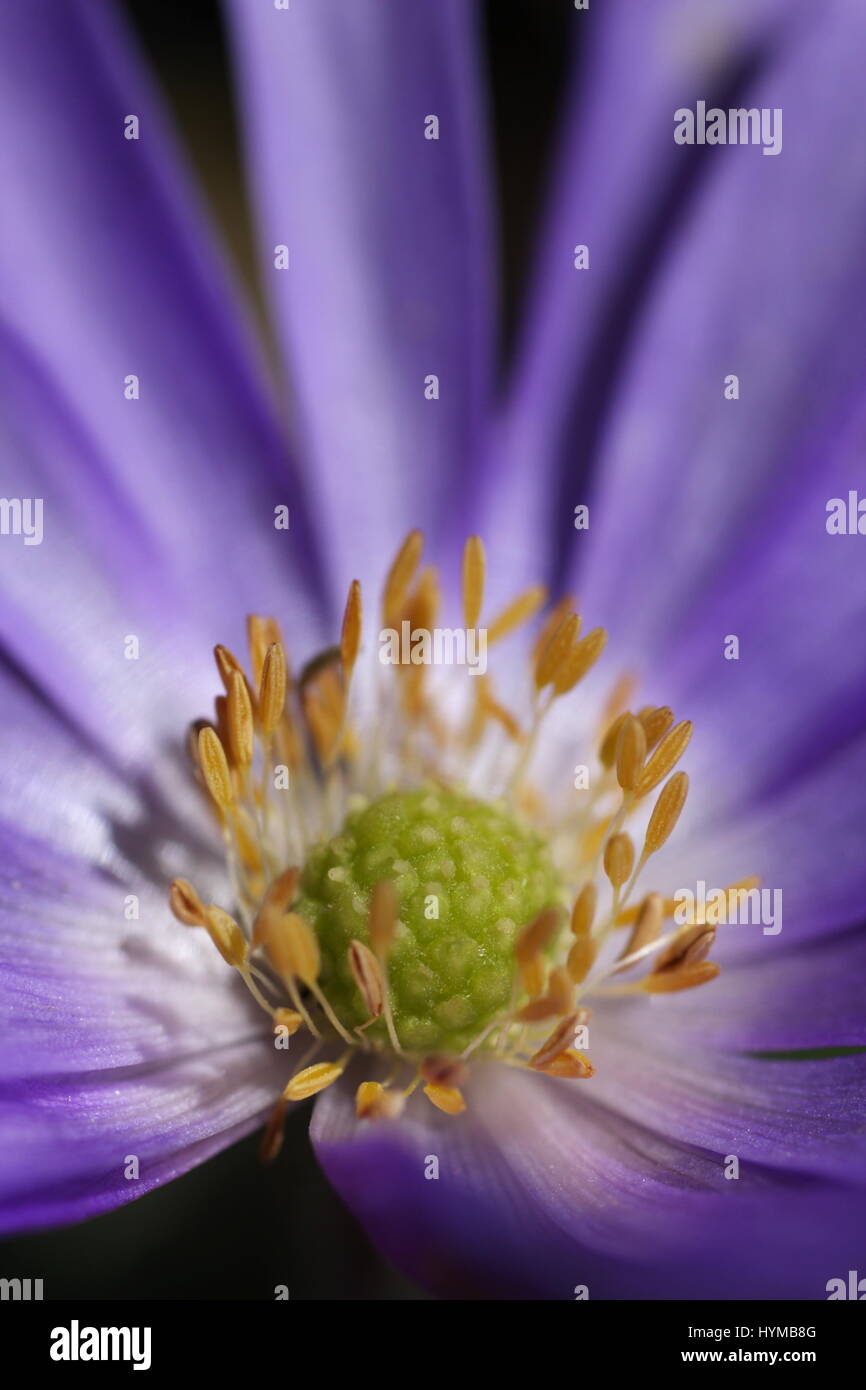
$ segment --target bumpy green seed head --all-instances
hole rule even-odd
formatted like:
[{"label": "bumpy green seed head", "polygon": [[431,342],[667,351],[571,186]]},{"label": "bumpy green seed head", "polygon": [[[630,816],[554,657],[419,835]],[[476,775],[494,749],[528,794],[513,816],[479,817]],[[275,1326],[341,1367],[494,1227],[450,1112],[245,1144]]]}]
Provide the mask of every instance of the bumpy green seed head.
[{"label": "bumpy green seed head", "polygon": [[[460,1052],[510,1004],[515,974],[514,945],[521,928],[545,906],[561,901],[561,888],[543,841],[500,807],[437,788],[387,795],[350,814],[339,836],[311,851],[301,879],[301,898],[296,910],[316,929],[322,957],[321,985],[339,1018],[349,1029],[366,1021],[367,1013],[348,964],[348,948],[353,939],[368,942],[367,919],[371,892],[376,883],[386,879],[394,885],[399,906],[399,924],[387,965],[390,1001],[398,1039],[406,1052]],[[382,1021],[365,1032],[370,1041],[388,1046]]]}]

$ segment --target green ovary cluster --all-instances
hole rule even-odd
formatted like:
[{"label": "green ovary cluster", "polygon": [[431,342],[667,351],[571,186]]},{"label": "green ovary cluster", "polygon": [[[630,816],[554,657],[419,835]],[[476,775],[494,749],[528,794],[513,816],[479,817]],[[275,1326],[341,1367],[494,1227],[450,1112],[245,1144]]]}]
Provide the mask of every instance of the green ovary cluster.
[{"label": "green ovary cluster", "polygon": [[[545,906],[561,901],[562,891],[543,841],[501,807],[438,788],[386,795],[349,815],[340,834],[311,851],[303,872],[298,912],[315,928],[322,956],[321,986],[341,1021],[350,1029],[366,1021],[368,1015],[347,961],[352,939],[368,942],[367,917],[371,892],[377,881],[388,880],[394,885],[399,906],[397,932],[387,963],[390,1003],[400,1046],[409,1053],[460,1052],[510,1004],[515,976],[514,944],[520,929]],[[385,1048],[389,1043],[382,1020],[364,1031],[370,1041]]]}]

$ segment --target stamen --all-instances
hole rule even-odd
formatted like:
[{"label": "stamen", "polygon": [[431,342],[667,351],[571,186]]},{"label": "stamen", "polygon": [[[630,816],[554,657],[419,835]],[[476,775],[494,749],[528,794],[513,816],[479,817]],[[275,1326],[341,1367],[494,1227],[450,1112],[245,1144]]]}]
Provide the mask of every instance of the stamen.
[{"label": "stamen", "polygon": [[348,958],[351,972],[361,994],[370,1017],[357,1031],[363,1030],[380,1017],[384,1006],[384,982],[382,970],[378,960],[371,950],[361,941],[353,940],[348,951]]},{"label": "stamen", "polygon": [[549,684],[553,683],[557,674],[567,660],[577,640],[581,625],[581,619],[577,613],[572,612],[564,618],[538,657],[535,668],[535,689],[540,692]]},{"label": "stamen", "polygon": [[383,627],[397,627],[401,610],[407,596],[419,564],[423,548],[423,533],[416,529],[409,533],[397,554],[388,573],[385,585],[383,600]]},{"label": "stamen", "polygon": [[320,1062],[305,1068],[294,1076],[283,1091],[283,1097],[286,1101],[295,1102],[307,1099],[335,1083],[343,1073],[344,1067],[338,1063]]},{"label": "stamen", "polygon": [[[195,776],[215,807],[227,852],[237,918],[204,902],[185,878],[172,881],[170,908],[181,924],[205,928],[224,961],[238,971],[275,1032],[293,1036],[305,1028],[314,1040],[274,1107],[262,1140],[263,1159],[278,1153],[287,1106],[333,1085],[354,1057],[387,1058],[381,1081],[362,1080],[354,1099],[359,1118],[395,1118],[419,1086],[433,1106],[454,1117],[465,1111],[464,1080],[477,1055],[568,1081],[593,1076],[592,1062],[576,1048],[577,1030],[590,1016],[577,998],[668,994],[709,982],[720,970],[707,956],[716,938],[709,910],[699,909],[686,924],[661,934],[678,903],[650,891],[634,906],[630,897],[648,859],[669,841],[688,797],[688,776],[675,768],[691,739],[692,725],[664,705],[629,710],[635,678],[623,673],[591,724],[601,770],[577,808],[558,815],[554,798],[532,778],[531,764],[544,721],[554,702],[569,695],[606,650],[607,632],[597,627],[585,634],[573,597],[564,595],[547,613],[532,644],[526,704],[494,694],[494,676],[476,672],[455,718],[439,695],[441,680],[423,662],[394,666],[389,687],[377,664],[377,709],[370,738],[354,717],[353,677],[362,656],[362,588],[356,579],[349,586],[338,645],[317,654],[293,681],[277,620],[254,615],[247,619],[251,675],[222,644],[213,650],[223,692],[216,697],[213,718],[192,723],[188,736]],[[389,569],[382,598],[383,625],[433,631],[443,602],[439,576],[432,566],[421,567],[424,538],[418,529],[408,534]],[[487,561],[481,537],[470,536],[462,554],[462,620],[468,633],[482,621]],[[490,646],[538,614],[548,593],[538,584],[517,595],[485,627]],[[505,756],[509,762],[495,784],[505,799],[486,802],[467,790]],[[626,823],[658,787],[639,856]],[[620,953],[602,951],[609,934],[622,925],[631,929]],[[313,1060],[338,1038],[348,1049],[339,1060]],[[648,973],[627,983],[621,976],[646,960]],[[291,769],[287,783],[276,780],[277,763]],[[607,897],[599,919],[599,881]]]},{"label": "stamen", "polygon": [[365,1081],[359,1085],[356,1095],[356,1114],[358,1118],[379,1119],[393,1119],[400,1115],[405,1106],[405,1096],[401,1093],[396,1093],[375,1082]]},{"label": "stamen", "polygon": [[350,586],[342,626],[340,648],[341,661],[347,686],[350,681],[359,652],[362,626],[362,603],[360,583],[355,579]]},{"label": "stamen", "polygon": [[263,731],[267,734],[271,733],[277,728],[283,713],[285,703],[287,686],[287,672],[285,654],[280,642],[268,645],[264,658],[262,669],[259,699],[259,715]]},{"label": "stamen", "polygon": [[649,758],[636,790],[638,797],[642,798],[655,788],[668,774],[682,755],[690,740],[693,729],[692,721],[682,721],[667,733]]},{"label": "stamen", "polygon": [[487,642],[489,647],[509,634],[534,616],[547,599],[547,588],[542,585],[535,585],[527,589],[513,600],[487,625]]},{"label": "stamen", "polygon": [[471,536],[466,540],[463,561],[463,591],[464,625],[467,631],[477,627],[483,601],[485,577],[485,553],[483,543],[479,536]]},{"label": "stamen", "polygon": [[642,772],[647,749],[647,737],[644,727],[637,719],[626,713],[623,717],[616,740],[615,764],[617,780],[623,791],[635,791]]},{"label": "stamen", "polygon": [[169,901],[171,910],[178,921],[189,926],[205,926],[205,909],[198,894],[191,883],[185,879],[177,878],[171,884]]},{"label": "stamen", "polygon": [[466,1110],[465,1100],[460,1090],[456,1087],[432,1084],[424,1085],[423,1093],[436,1108],[449,1115],[458,1115]]},{"label": "stamen", "polygon": [[228,727],[231,752],[235,762],[244,772],[251,764],[253,759],[254,737],[253,712],[248,687],[242,672],[236,670],[230,674],[227,702]]},{"label": "stamen", "polygon": [[227,811],[233,800],[230,771],[223,746],[214,729],[210,726],[205,726],[200,732],[198,738],[198,747],[199,763],[207,788],[218,807],[223,811]]}]

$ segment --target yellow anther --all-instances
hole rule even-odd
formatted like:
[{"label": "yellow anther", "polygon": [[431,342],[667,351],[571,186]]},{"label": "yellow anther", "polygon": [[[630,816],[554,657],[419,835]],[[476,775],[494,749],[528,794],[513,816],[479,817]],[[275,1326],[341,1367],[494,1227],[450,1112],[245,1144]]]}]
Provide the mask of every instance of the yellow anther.
[{"label": "yellow anther", "polygon": [[210,905],[205,908],[205,926],[214,944],[222,957],[229,965],[242,970],[246,968],[248,955],[248,948],[246,940],[239,926],[230,915],[217,906]]},{"label": "yellow anther", "polygon": [[263,944],[266,940],[267,932],[278,924],[288,909],[295,900],[300,879],[300,870],[296,867],[289,867],[271,883],[262,899],[253,929],[252,938],[253,947]]},{"label": "yellow anther", "polygon": [[281,944],[282,959],[288,967],[291,975],[299,979],[308,986],[312,986],[318,978],[321,966],[321,958],[317,939],[314,932],[308,923],[296,913],[290,912],[282,919],[281,930],[277,933]]},{"label": "yellow anther", "polygon": [[265,734],[272,733],[279,723],[284,710],[287,686],[287,670],[285,654],[282,644],[277,642],[269,645],[264,656],[261,679],[259,699],[259,714],[262,728]]},{"label": "yellow anther", "polygon": [[367,1081],[360,1084],[356,1093],[355,1102],[356,1114],[358,1118],[377,1119],[389,1119],[398,1117],[405,1105],[405,1097],[402,1093],[393,1091],[384,1087],[379,1083]]},{"label": "yellow anther", "polygon": [[673,712],[669,707],[648,707],[639,712],[637,717],[644,730],[647,750],[652,751],[672,726],[674,717]]},{"label": "yellow anther", "polygon": [[611,883],[616,888],[621,888],[628,880],[634,867],[635,857],[635,852],[633,843],[630,837],[624,833],[619,833],[612,836],[607,842],[604,853],[604,868]]},{"label": "yellow anther", "polygon": [[545,1063],[532,1068],[547,1075],[567,1079],[586,1079],[594,1075],[594,1069],[588,1058],[581,1052],[572,1049],[568,1049]]},{"label": "yellow anther", "polygon": [[617,716],[608,727],[602,739],[599,750],[599,760],[607,770],[615,766],[619,734],[626,720],[631,717],[627,711]]},{"label": "yellow anther", "polygon": [[229,649],[220,644],[214,647],[214,656],[218,670],[226,692],[228,693],[231,677],[236,672],[243,675],[243,670],[239,662]]},{"label": "yellow anther", "polygon": [[577,938],[569,951],[566,966],[570,979],[576,984],[582,983],[588,974],[594,962],[597,949],[597,942],[589,935]]},{"label": "yellow anther", "polygon": [[594,884],[589,882],[582,887],[575,901],[572,911],[570,925],[571,931],[576,938],[581,938],[588,934],[591,929],[595,915],[597,902],[597,890]]},{"label": "yellow anther", "polygon": [[362,606],[361,587],[359,581],[353,580],[350,586],[343,619],[340,647],[341,661],[346,681],[348,682],[352,674],[359,653],[362,625]]},{"label": "yellow anther", "polygon": [[198,894],[192,884],[187,879],[177,878],[171,884],[169,900],[170,909],[178,921],[189,926],[205,926],[205,908]]},{"label": "yellow anther", "polygon": [[471,536],[466,540],[463,558],[463,596],[464,624],[467,630],[477,628],[483,601],[486,565],[484,545],[479,536]]},{"label": "yellow anther", "polygon": [[323,1062],[311,1065],[297,1073],[283,1090],[283,1098],[290,1102],[297,1102],[308,1098],[331,1086],[342,1074],[344,1069],[340,1064]]},{"label": "yellow anther", "polygon": [[647,749],[647,738],[643,725],[629,713],[623,717],[616,739],[615,762],[617,780],[623,791],[633,791],[636,787],[642,772]]},{"label": "yellow anther", "polygon": [[268,635],[268,619],[257,615],[250,615],[247,619],[247,633],[254,687],[258,690],[260,683],[266,652],[271,640]]},{"label": "yellow anther", "polygon": [[403,605],[407,597],[418,567],[423,550],[423,533],[416,529],[409,533],[399,550],[390,568],[385,583],[382,608],[385,626],[393,627],[399,622]]},{"label": "yellow anther", "polygon": [[700,924],[685,926],[675,936],[667,948],[655,959],[652,973],[662,973],[696,965],[705,959],[715,940],[715,928]]},{"label": "yellow anther", "polygon": [[527,589],[513,600],[487,625],[487,639],[488,647],[509,634],[522,624],[532,618],[546,600],[547,591],[544,585],[536,585]]},{"label": "yellow anther", "polygon": [[558,966],[551,970],[548,981],[547,998],[553,1006],[557,1015],[567,1015],[573,1010],[574,1004],[575,983],[570,973],[566,967]]},{"label": "yellow anther", "polygon": [[227,719],[230,749],[235,763],[241,768],[246,769],[251,764],[253,756],[254,736],[253,711],[246,679],[240,671],[233,671],[229,676],[227,703]]},{"label": "yellow anther", "polygon": [[550,611],[542,624],[534,644],[532,654],[532,663],[535,668],[543,653],[562,623],[571,612],[576,612],[577,600],[573,595],[568,594],[561,597]]},{"label": "yellow anther", "polygon": [[516,940],[515,953],[518,964],[522,965],[527,964],[546,948],[559,929],[562,919],[562,910],[555,906],[549,906],[542,909],[521,931]]},{"label": "yellow anther", "polygon": [[575,644],[557,668],[552,681],[555,694],[561,696],[571,691],[582,678],[586,675],[602,654],[607,642],[607,633],[605,629],[596,628]]},{"label": "yellow anther", "polygon": [[460,1114],[466,1110],[465,1100],[460,1090],[455,1087],[432,1084],[424,1085],[423,1092],[428,1099],[437,1109],[452,1116]]},{"label": "yellow anther", "polygon": [[303,1018],[297,1011],[286,1007],[280,1007],[274,1011],[273,1018],[274,1030],[281,1029],[289,1036],[294,1035],[303,1025]]},{"label": "yellow anther", "polygon": [[659,974],[653,973],[640,982],[639,988],[645,993],[656,994],[677,992],[698,986],[708,982],[717,977],[721,970],[716,962],[705,960],[693,966],[688,966],[679,970],[667,971]]},{"label": "yellow anther", "polygon": [[566,1016],[554,1029],[540,1049],[531,1058],[528,1065],[536,1069],[543,1067],[573,1046],[578,1028],[584,1026],[589,1018],[589,1009],[581,1008]]},{"label": "yellow anther", "polygon": [[378,1019],[383,1011],[384,1001],[384,982],[381,967],[377,958],[367,945],[360,941],[352,940],[348,950],[348,960],[352,974],[369,1014],[369,1022]]},{"label": "yellow anther", "polygon": [[198,760],[207,789],[219,808],[225,811],[232,804],[233,795],[230,771],[224,748],[215,730],[207,724],[200,732],[198,738]]},{"label": "yellow anther", "polygon": [[668,774],[682,755],[690,740],[693,729],[692,721],[681,721],[666,734],[648,760],[635,791],[639,797],[643,797],[655,788]]},{"label": "yellow anther", "polygon": [[627,944],[622,952],[621,959],[627,958],[655,941],[661,933],[664,914],[664,901],[658,893],[649,893],[638,909],[638,914]]},{"label": "yellow anther", "polygon": [[520,963],[518,968],[521,987],[531,1000],[542,994],[545,987],[547,972],[547,967],[543,955],[540,953]]},{"label": "yellow anther", "polygon": [[646,832],[644,851],[644,856],[657,852],[669,838],[678,820],[684,806],[688,791],[688,775],[684,772],[678,772],[665,784],[653,809]]},{"label": "yellow anther", "polygon": [[305,719],[319,760],[323,767],[329,767],[338,753],[341,734],[345,723],[346,701],[346,683],[339,650],[334,647],[322,653],[306,666],[299,679],[300,699]]},{"label": "yellow anther", "polygon": [[553,682],[571,653],[580,632],[581,620],[578,614],[571,612],[564,618],[539,655],[535,667],[535,687],[539,691]]}]

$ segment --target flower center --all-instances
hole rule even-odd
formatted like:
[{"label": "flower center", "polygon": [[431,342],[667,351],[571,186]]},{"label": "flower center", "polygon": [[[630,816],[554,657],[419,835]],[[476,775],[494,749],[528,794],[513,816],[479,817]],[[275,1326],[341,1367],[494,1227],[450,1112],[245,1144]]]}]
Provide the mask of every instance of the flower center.
[{"label": "flower center", "polygon": [[[312,849],[302,874],[297,912],[313,928],[322,954],[321,985],[336,1013],[349,1029],[365,1023],[370,1018],[350,964],[350,948],[354,939],[369,945],[368,919],[371,896],[380,880],[393,884],[398,915],[387,963],[388,999],[394,1032],[403,1051],[462,1053],[485,1027],[505,1011],[512,996],[516,939],[522,926],[564,896],[542,837],[520,825],[506,809],[443,788],[391,793],[351,812],[338,836]],[[391,1046],[384,1019],[367,1028],[366,1037],[377,1046]]]},{"label": "flower center", "polygon": [[[398,552],[386,580],[380,615],[390,663],[379,648],[366,683],[360,670],[362,611],[360,584],[350,585],[339,645],[320,653],[292,679],[279,626],[270,618],[249,618],[250,673],[221,645],[214,652],[223,687],[211,720],[198,720],[190,729],[192,764],[224,836],[235,914],[204,903],[188,880],[174,880],[169,901],[178,921],[204,929],[270,1018],[277,1044],[305,1031],[311,1042],[276,1105],[263,1142],[267,1156],[278,1149],[286,1107],[331,1085],[355,1057],[367,1058],[356,1101],[359,1116],[395,1116],[418,1085],[437,1108],[454,1115],[466,1108],[461,1087],[468,1065],[481,1054],[561,1078],[591,1078],[585,999],[626,994],[662,994],[701,985],[719,974],[708,956],[716,930],[704,917],[669,927],[676,904],[651,892],[636,899],[636,885],[648,860],[671,836],[686,800],[689,778],[677,768],[693,730],[666,707],[626,708],[631,682],[619,680],[598,719],[596,752],[560,780],[549,767],[533,782],[547,712],[574,690],[600,658],[607,639],[602,628],[585,634],[569,597],[549,609],[531,650],[524,713],[503,702],[486,669],[486,651],[535,617],[547,599],[540,585],[525,591],[481,628],[485,578],[484,548],[473,536],[463,551],[463,628],[438,629],[439,587],[435,569],[420,569],[422,536],[412,531]],[[446,653],[484,652],[484,669],[452,670]],[[640,839],[624,827],[639,821]]]}]

